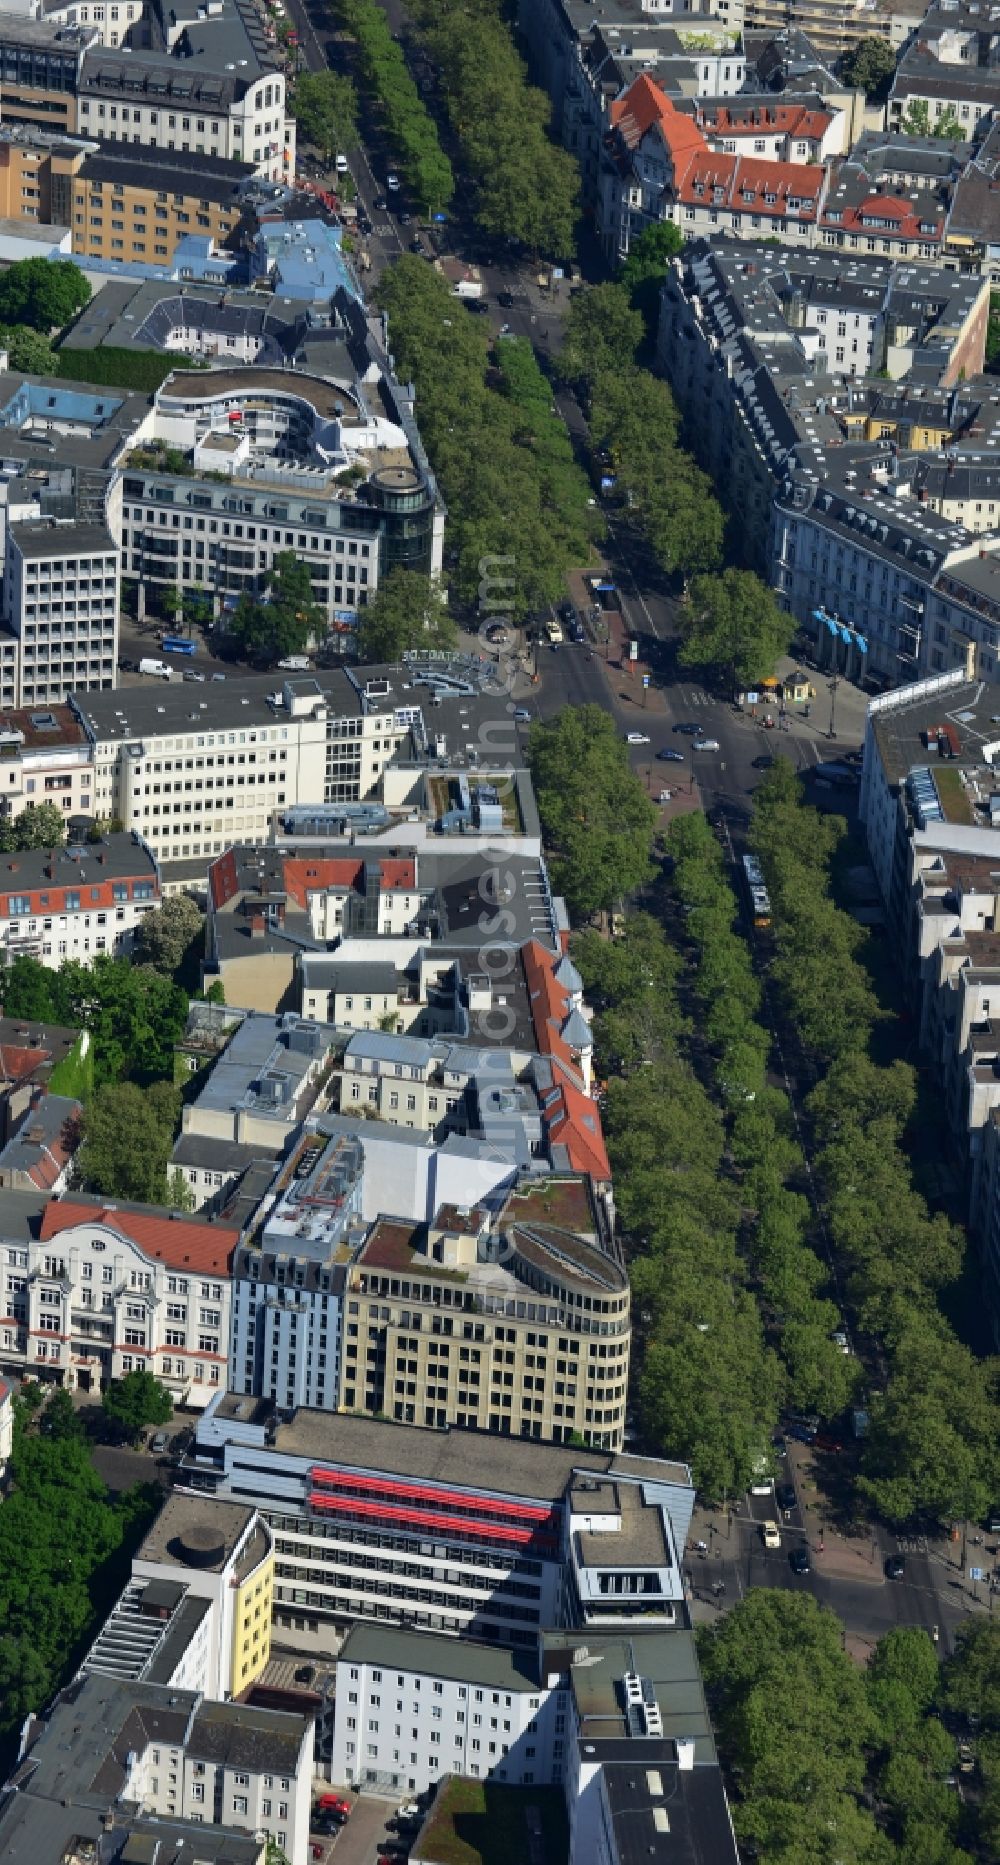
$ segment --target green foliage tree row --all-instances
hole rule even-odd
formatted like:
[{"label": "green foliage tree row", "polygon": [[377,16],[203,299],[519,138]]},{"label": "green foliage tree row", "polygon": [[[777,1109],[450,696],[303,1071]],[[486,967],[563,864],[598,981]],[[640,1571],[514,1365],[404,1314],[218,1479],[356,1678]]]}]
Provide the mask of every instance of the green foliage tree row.
[{"label": "green foliage tree row", "polygon": [[204,933],[205,917],[190,895],[180,894],[167,898],[160,907],[146,914],[137,928],[132,955],[135,965],[150,966],[157,972],[180,983],[179,973],[194,950],[199,953]]},{"label": "green foliage tree row", "polygon": [[903,134],[915,137],[957,141],[966,139],[968,132],[964,129],[954,108],[950,105],[940,114],[931,119],[929,104],[925,99],[912,98],[899,124]]},{"label": "green foliage tree row", "polygon": [[142,392],[154,392],[175,370],[189,370],[205,366],[181,354],[107,347],[94,349],[60,349],[55,353],[53,373],[63,379]]},{"label": "green foliage tree row", "polygon": [[302,72],[295,80],[292,98],[292,112],[305,137],[329,160],[345,152],[354,139],[357,125],[358,103],[355,87],[349,78],[329,70],[317,72]]},{"label": "green foliage tree row", "polygon": [[580,189],[578,163],[551,138],[551,102],[545,93],[529,84],[526,68],[514,45],[503,4],[493,0],[419,0],[412,10],[422,28],[422,41],[439,72],[450,125],[461,154],[462,171],[472,182],[474,214],[479,228],[491,238],[516,240],[553,262],[573,258]]},{"label": "green foliage tree row", "polygon": [[89,967],[72,960],[53,971],[28,956],[19,956],[3,974],[1,985],[4,1014],[88,1030],[92,1038],[96,1086],[130,1077],[140,1083],[172,1078],[173,1048],[186,1023],[188,1004],[186,993],[148,967],[134,967],[127,961],[99,953]]},{"label": "green foliage tree row", "polygon": [[457,594],[474,605],[489,564],[501,561],[512,580],[511,611],[518,619],[564,596],[566,571],[589,561],[600,526],[598,515],[587,505],[587,480],[559,439],[549,399],[543,408],[537,388],[537,368],[525,354],[528,344],[504,338],[496,345],[499,374],[490,371],[490,339],[482,324],[451,293],[445,280],[424,262],[406,254],[382,277],[375,297],[388,318],[390,346],[400,378],[414,382],[422,437],[449,509],[449,540]]},{"label": "green foliage tree row", "polygon": [[557,890],[564,895],[572,917],[577,923],[611,907],[616,900],[631,895],[652,876],[651,851],[658,812],[630,770],[626,746],[610,715],[599,706],[566,707],[553,721],[533,725],[529,746],[529,764]]},{"label": "green foliage tree row", "polygon": [[102,1408],[106,1418],[123,1438],[134,1444],[139,1442],[143,1432],[150,1425],[165,1425],[173,1417],[173,1404],[169,1391],[147,1369],[136,1369],[117,1380],[111,1380],[102,1395]]},{"label": "green foliage tree row", "polygon": [[[125,1578],[125,1553],[147,1526],[163,1496],[145,1485],[111,1500],[76,1429],[63,1417],[51,1432],[27,1435],[24,1425],[26,1407],[20,1407],[11,1468],[11,1489],[0,1510],[0,1733],[12,1735],[28,1712],[42,1710],[72,1668],[96,1622],[99,1599],[106,1599]],[[65,1399],[56,1408],[65,1414]]]},{"label": "green foliage tree row", "polygon": [[442,149],[434,123],[407,68],[403,51],[393,36],[387,18],[373,0],[334,0],[334,12],[356,42],[364,82],[371,95],[376,98],[406,186],[414,199],[429,213],[447,209],[454,192],[454,178],[449,160]]},{"label": "green foliage tree row", "polygon": [[627,286],[617,281],[576,293],[568,313],[559,365],[587,411],[592,447],[610,460],[631,521],[644,536],[662,570],[688,578],[715,569],[722,559],[724,517],[708,478],[679,443],[679,417],[672,394],[662,378],[638,366],[636,356],[644,335],[643,313],[633,307]]},{"label": "green foliage tree row", "polygon": [[981,1515],[1000,1488],[1000,1362],[979,1360],[954,1334],[938,1304],[961,1271],[966,1239],[942,1213],[932,1214],[914,1185],[905,1140],[917,1093],[913,1070],[901,1062],[879,1067],[867,1052],[873,1031],[882,1014],[864,962],[868,935],[834,902],[830,885],[831,864],[846,833],[844,821],[803,806],[798,779],[781,759],[757,791],[751,838],[765,868],[772,904],[776,953],[770,972],[806,1048],[822,1074],[806,1104],[816,1141],[815,1161],[833,1252],[846,1273],[849,1297],[862,1327],[881,1339],[889,1369],[887,1388],[872,1397],[859,1490],[887,1518],[901,1522],[922,1514],[948,1518]]},{"label": "green foliage tree row", "polygon": [[735,1493],[749,1482],[772,1437],[783,1387],[781,1367],[766,1343],[739,1242],[742,1218],[739,1188],[728,1166],[726,1121],[688,1062],[677,1054],[678,1042],[692,1033],[676,997],[682,961],[652,914],[628,915],[623,936],[610,942],[587,930],[574,940],[573,955],[595,1010],[597,1065],[608,1074],[605,1120],[620,1220],[628,1241],[634,1322],[643,1347],[638,1403],[645,1438],[665,1454],[689,1461],[697,1487],[713,1499]]},{"label": "green foliage tree row", "polygon": [[[744,1848],[775,1865],[935,1865],[965,1865],[997,1853],[996,1744],[1000,1730],[1000,1628],[982,1619],[961,1628],[954,1653],[942,1666],[929,1635],[920,1627],[896,1627],[879,1641],[863,1673],[843,1648],[842,1629],[833,1613],[806,1594],[755,1588],[728,1614],[697,1634],[703,1677],[719,1745],[735,1793],[734,1824]],[[958,1744],[945,1719],[970,1713],[980,1719],[974,1759],[983,1791],[962,1800],[953,1789]]]},{"label": "green foliage tree row", "polygon": [[672,889],[684,911],[687,932],[696,947],[692,984],[700,1012],[698,1028],[706,1043],[719,1097],[730,1114],[730,1153],[742,1180],[741,1200],[746,1216],[744,1239],[754,1284],[765,1301],[785,1369],[787,1398],[799,1409],[831,1418],[843,1410],[856,1384],[857,1362],[843,1355],[831,1337],[839,1322],[839,1307],[824,1292],[829,1276],[809,1240],[813,1214],[801,1188],[806,1183],[805,1164],[787,1096],[766,1081],[770,1036],[761,1019],[762,994],[746,940],[736,929],[739,903],[727,876],[722,849],[703,815],[679,817],[670,829],[667,846],[673,858]]}]

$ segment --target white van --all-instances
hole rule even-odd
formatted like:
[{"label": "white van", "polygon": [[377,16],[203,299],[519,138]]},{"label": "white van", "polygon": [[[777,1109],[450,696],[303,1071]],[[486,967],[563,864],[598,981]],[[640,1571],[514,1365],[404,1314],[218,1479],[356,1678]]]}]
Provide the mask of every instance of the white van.
[{"label": "white van", "polygon": [[138,669],[140,674],[170,680],[172,669],[163,661],[151,658],[144,658],[139,660]]},{"label": "white van", "polygon": [[310,662],[307,656],[301,655],[292,655],[279,660],[277,664],[279,669],[290,671],[310,671]]}]

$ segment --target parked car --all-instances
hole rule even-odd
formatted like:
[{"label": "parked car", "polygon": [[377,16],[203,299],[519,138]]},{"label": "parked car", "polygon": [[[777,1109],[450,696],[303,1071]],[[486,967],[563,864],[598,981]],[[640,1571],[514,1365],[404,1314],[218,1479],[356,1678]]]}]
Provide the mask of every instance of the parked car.
[{"label": "parked car", "polygon": [[841,1352],[846,1355],[850,1353],[850,1348],[847,1334],[843,1329],[839,1329],[832,1332],[830,1336],[831,1343],[835,1345]]},{"label": "parked car", "polygon": [[651,742],[648,734],[637,731],[631,731],[626,734],[626,742],[631,745],[646,745]]},{"label": "parked car", "polygon": [[519,707],[514,709],[513,718],[516,723],[531,723],[532,714],[529,709],[523,707]]},{"label": "parked car", "polygon": [[770,1550],[780,1549],[781,1543],[781,1537],[778,1525],[774,1520],[768,1520],[761,1524],[761,1535],[765,1549]]},{"label": "parked car", "polygon": [[782,1483],[776,1487],[776,1499],[780,1508],[784,1510],[793,1510],[797,1505],[797,1496],[793,1483]]},{"label": "parked car", "polygon": [[680,762],[684,762],[684,754],[672,748],[667,748],[657,752],[657,757],[659,761]]},{"label": "parked car", "polygon": [[149,1446],[151,1452],[155,1455],[160,1455],[165,1453],[168,1447],[169,1442],[169,1438],[167,1433],[163,1431],[156,1431],[151,1438]]},{"label": "parked car", "polygon": [[398,175],[394,172],[390,171],[386,177],[386,187],[390,193],[397,193],[400,189],[400,183]]},{"label": "parked car", "polygon": [[419,236],[415,236],[410,240],[408,250],[416,256],[423,256],[423,245]]},{"label": "parked car", "polygon": [[498,293],[497,300],[500,307],[506,309],[513,308],[515,301],[514,294],[508,290],[503,290]]},{"label": "parked car", "polygon": [[382,195],[377,195],[373,201],[373,210],[379,212],[383,212],[387,210],[388,203],[386,197]]},{"label": "parked car", "polygon": [[396,1812],[398,1818],[411,1819],[418,1818],[421,1810],[417,1800],[411,1800],[403,1803],[397,1807]]},{"label": "parked car", "polygon": [[792,1550],[789,1560],[793,1573],[801,1576],[809,1574],[811,1567],[809,1552],[805,1546],[799,1546]]},{"label": "parked car", "polygon": [[885,1574],[887,1579],[895,1581],[902,1580],[905,1576],[905,1558],[900,1553],[887,1557],[885,1564]]}]

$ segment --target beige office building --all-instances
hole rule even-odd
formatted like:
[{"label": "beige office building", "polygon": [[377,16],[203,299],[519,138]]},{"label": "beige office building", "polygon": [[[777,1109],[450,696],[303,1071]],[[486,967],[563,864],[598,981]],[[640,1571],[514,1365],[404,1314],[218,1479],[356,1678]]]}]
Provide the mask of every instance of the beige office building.
[{"label": "beige office building", "polygon": [[340,1409],[436,1428],[453,1425],[558,1443],[583,1442],[597,1449],[619,1450],[623,1442],[630,1345],[630,1298],[627,1278],[606,1211],[588,1178],[570,1176],[528,1181],[512,1192],[494,1224],[484,1212],[442,1208],[426,1230],[386,1219],[378,1220],[346,1273]]}]

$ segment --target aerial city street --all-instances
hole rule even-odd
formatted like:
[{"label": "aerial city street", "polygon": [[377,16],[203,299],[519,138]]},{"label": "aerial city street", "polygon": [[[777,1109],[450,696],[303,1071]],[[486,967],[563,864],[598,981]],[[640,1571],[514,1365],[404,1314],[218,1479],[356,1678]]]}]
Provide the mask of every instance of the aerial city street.
[{"label": "aerial city street", "polygon": [[971,0],[339,0],[7,0],[0,42],[0,1862],[50,1865],[988,1865],[1000,1851],[1000,15]]}]

